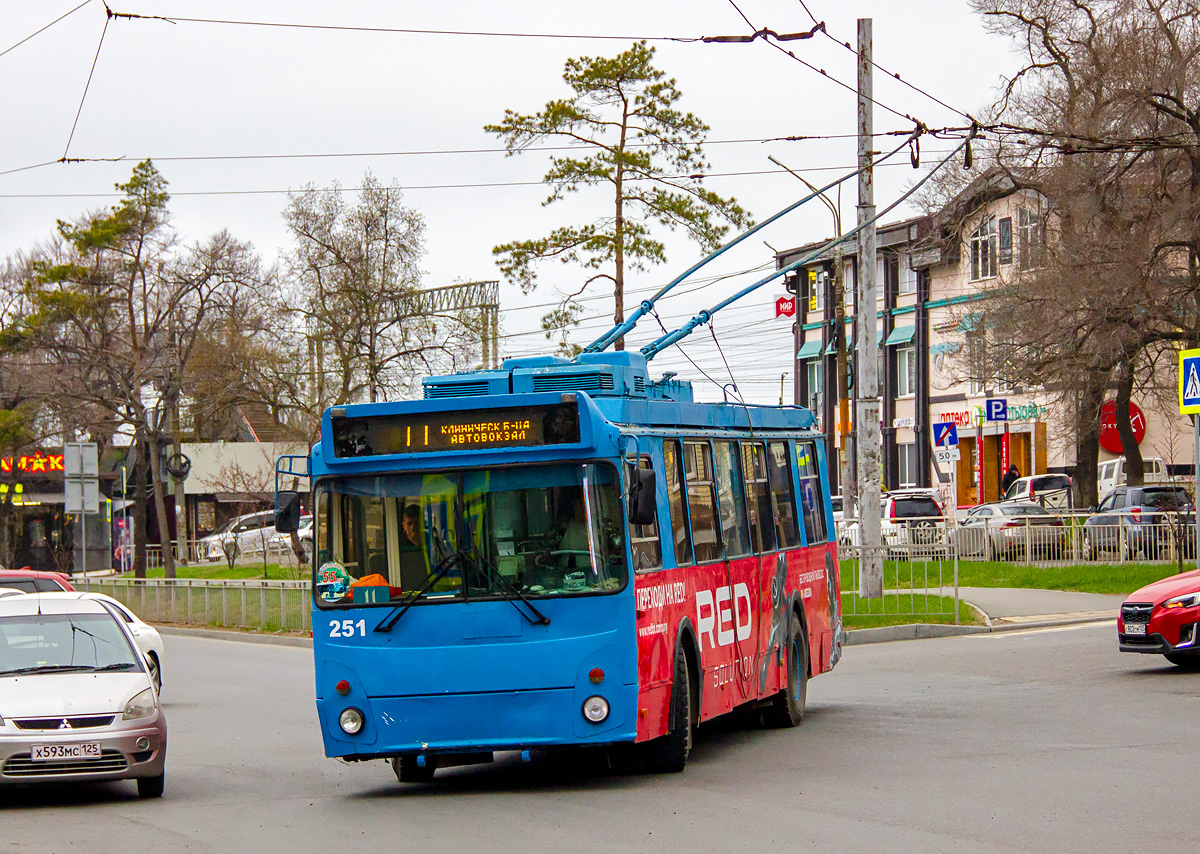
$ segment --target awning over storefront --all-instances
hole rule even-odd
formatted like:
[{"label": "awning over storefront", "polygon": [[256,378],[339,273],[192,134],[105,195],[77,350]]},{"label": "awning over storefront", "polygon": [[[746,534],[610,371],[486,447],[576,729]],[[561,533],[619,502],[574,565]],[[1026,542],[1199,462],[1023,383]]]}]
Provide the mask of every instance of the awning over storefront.
[{"label": "awning over storefront", "polygon": [[909,325],[895,327],[886,339],[885,345],[890,346],[911,343],[915,334],[915,326]]},{"label": "awning over storefront", "polygon": [[798,352],[796,358],[800,360],[815,358],[820,355],[822,347],[821,339],[818,337],[813,340],[805,341]]}]

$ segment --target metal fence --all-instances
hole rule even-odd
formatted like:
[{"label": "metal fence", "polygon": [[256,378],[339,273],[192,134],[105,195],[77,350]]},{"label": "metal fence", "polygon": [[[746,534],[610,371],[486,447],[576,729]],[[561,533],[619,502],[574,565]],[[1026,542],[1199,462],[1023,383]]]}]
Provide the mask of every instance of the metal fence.
[{"label": "metal fence", "polygon": [[[896,556],[902,556],[907,548],[929,549],[931,558],[972,560],[996,560],[1026,564],[1066,564],[1179,563],[1196,559],[1195,525],[1191,513],[1162,515],[1146,518],[1131,514],[1115,522],[1096,523],[1094,515],[1065,512],[1051,515],[1001,516],[991,518],[951,519],[937,517],[883,520],[883,545]],[[856,520],[838,522],[838,538],[842,549],[859,547],[861,541]]]},{"label": "metal fence", "polygon": [[[268,542],[264,545],[266,549],[250,547],[238,553],[232,564],[236,566],[243,566],[267,563],[290,567],[299,568],[300,564],[288,542]],[[184,557],[186,563],[202,566],[221,566],[229,563],[226,557],[222,554],[219,559],[210,559],[201,546],[202,541],[192,540],[183,542],[176,552]],[[147,567],[153,569],[163,568],[162,547],[154,544],[147,544]],[[120,559],[114,555],[114,565],[118,564]],[[128,556],[127,561],[132,563],[132,557]]]},{"label": "metal fence", "polygon": [[[960,600],[958,584],[958,562],[945,543],[934,542],[919,544],[890,544],[877,549],[854,545],[839,545],[843,608],[844,616],[871,617],[952,617],[955,623],[959,622]],[[870,599],[863,597],[862,570],[865,557],[877,557],[883,569],[883,597]]]},{"label": "metal fence", "polygon": [[226,628],[240,628],[264,631],[309,631],[311,624],[311,583],[307,581],[91,578],[72,581],[77,589],[104,593],[124,603],[142,619],[151,623],[171,623]]}]

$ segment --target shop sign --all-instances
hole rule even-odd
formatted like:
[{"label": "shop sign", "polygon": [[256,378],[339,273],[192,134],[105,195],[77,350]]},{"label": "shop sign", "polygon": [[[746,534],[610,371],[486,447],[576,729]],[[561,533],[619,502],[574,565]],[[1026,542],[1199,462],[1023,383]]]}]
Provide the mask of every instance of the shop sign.
[{"label": "shop sign", "polygon": [[776,318],[783,316],[788,317],[795,316],[796,306],[795,298],[783,297],[779,297],[776,301],[775,307],[776,309]]},{"label": "shop sign", "polygon": [[[938,413],[933,416],[935,423],[953,423],[959,426],[972,426],[987,420],[984,407],[976,405],[972,408],[959,411]],[[1050,408],[1036,403],[1014,404],[1010,403],[1007,407],[1007,416],[1005,420],[1009,422],[1026,421],[1041,421],[1049,414]]]},{"label": "shop sign", "polygon": [[[1109,400],[1102,405],[1100,413],[1099,442],[1104,449],[1114,454],[1123,454],[1124,452],[1116,422],[1116,400]],[[1146,424],[1144,414],[1136,404],[1131,401],[1129,406],[1131,425],[1136,443],[1140,445],[1144,438],[1146,431]]]},{"label": "shop sign", "polygon": [[913,428],[915,424],[915,418],[911,417],[905,418],[894,418],[892,424],[893,428]]},{"label": "shop sign", "polygon": [[17,471],[28,473],[41,473],[64,472],[64,458],[62,453],[52,454],[44,454],[39,449],[33,456],[8,457],[0,458],[0,473],[8,474]]}]

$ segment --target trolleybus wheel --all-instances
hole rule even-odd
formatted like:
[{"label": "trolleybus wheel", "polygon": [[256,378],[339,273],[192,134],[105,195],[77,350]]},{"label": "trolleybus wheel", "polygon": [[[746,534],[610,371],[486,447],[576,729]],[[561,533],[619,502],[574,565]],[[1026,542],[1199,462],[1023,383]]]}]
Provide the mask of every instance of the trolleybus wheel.
[{"label": "trolleybus wheel", "polygon": [[684,768],[691,749],[693,737],[693,722],[691,677],[682,644],[676,648],[674,681],[671,699],[670,732],[649,743],[648,763],[652,771],[672,773],[681,772]]},{"label": "trolleybus wheel", "polygon": [[807,645],[802,632],[799,619],[793,616],[786,647],[787,684],[763,711],[764,722],[769,726],[778,728],[795,727],[801,723],[806,702],[807,682]]},{"label": "trolleybus wheel", "polygon": [[416,755],[393,756],[392,763],[393,769],[399,782],[406,783],[420,783],[432,781],[436,770],[436,760],[431,756],[426,756],[426,762],[424,766],[418,765]]}]

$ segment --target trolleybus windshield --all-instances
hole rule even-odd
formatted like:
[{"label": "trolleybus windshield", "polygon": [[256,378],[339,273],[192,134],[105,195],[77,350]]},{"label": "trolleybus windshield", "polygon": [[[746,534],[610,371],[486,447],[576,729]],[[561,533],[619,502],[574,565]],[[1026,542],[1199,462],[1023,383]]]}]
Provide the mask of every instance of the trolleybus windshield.
[{"label": "trolleybus windshield", "polygon": [[619,591],[628,576],[617,471],[611,464],[577,463],[321,479],[316,488],[316,550],[313,565],[319,606],[397,602],[424,588],[423,601],[428,603],[478,598],[572,596]]}]

